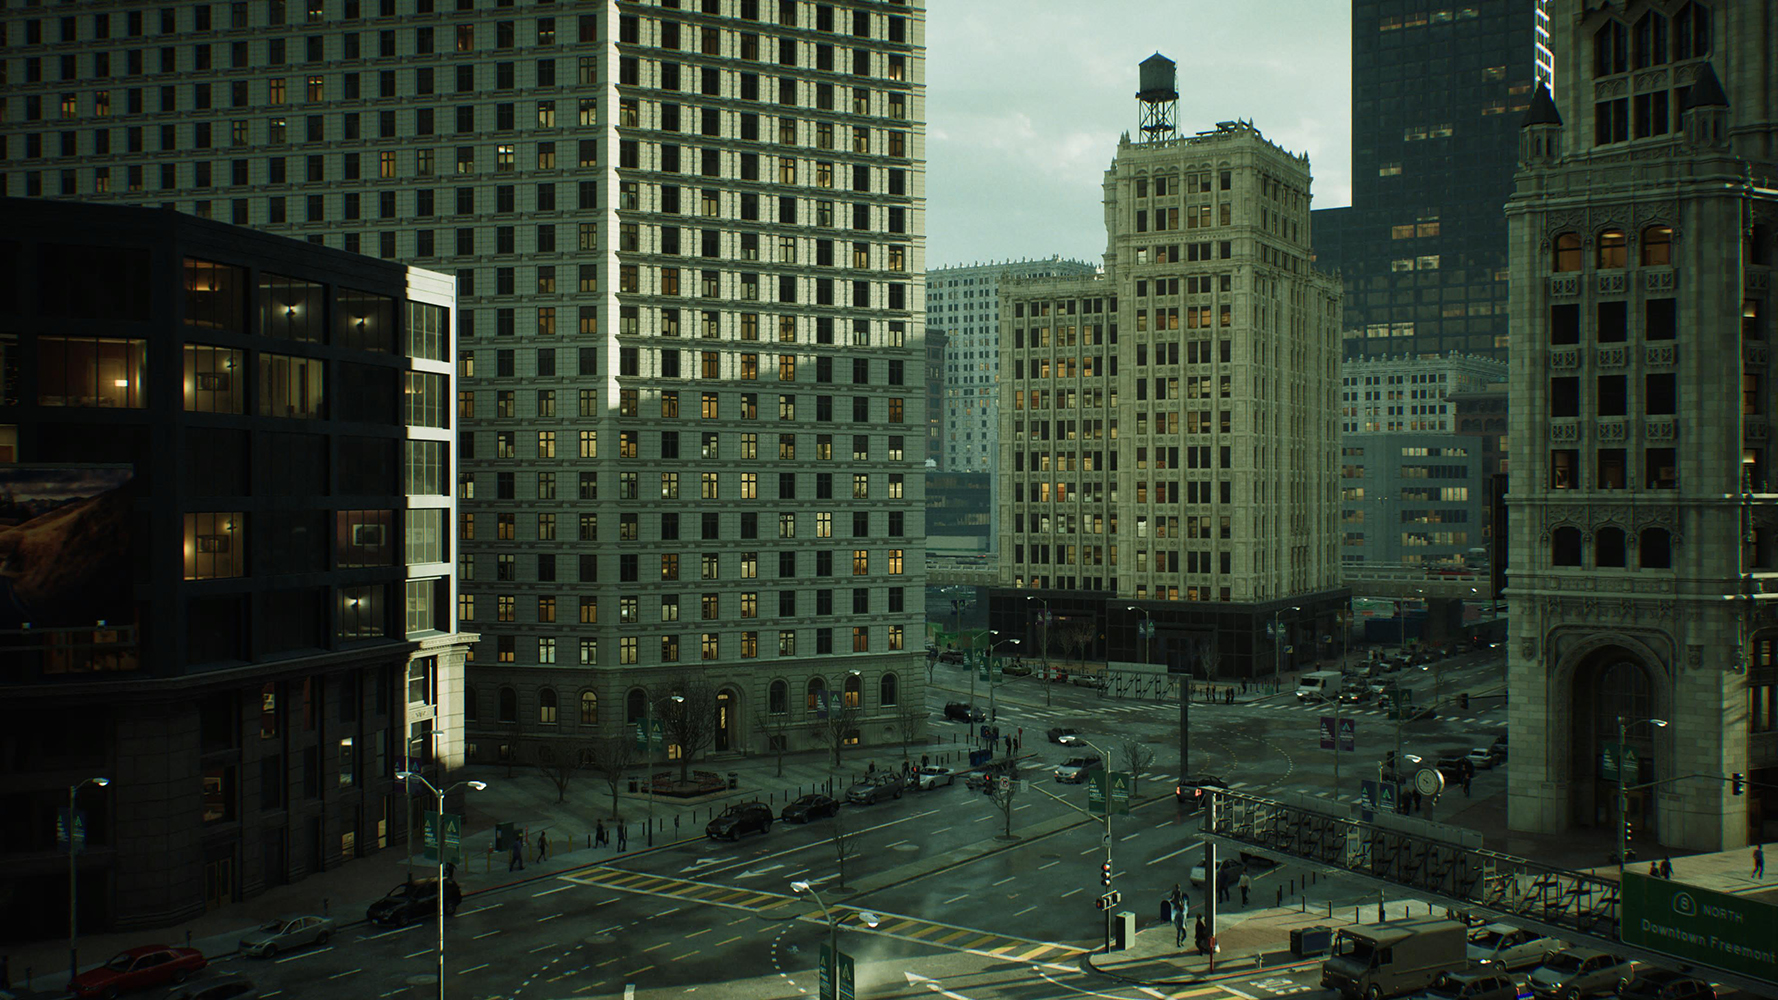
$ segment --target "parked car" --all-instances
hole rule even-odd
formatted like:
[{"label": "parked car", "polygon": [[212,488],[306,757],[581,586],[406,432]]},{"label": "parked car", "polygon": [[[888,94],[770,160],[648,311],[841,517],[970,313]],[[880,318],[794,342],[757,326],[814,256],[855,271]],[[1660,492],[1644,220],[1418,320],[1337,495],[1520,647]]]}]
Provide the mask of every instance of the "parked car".
[{"label": "parked car", "polygon": [[888,798],[900,799],[903,789],[903,783],[900,775],[890,771],[873,775],[850,786],[846,794],[847,801],[856,804],[873,804]]},{"label": "parked car", "polygon": [[171,983],[182,983],[193,973],[208,966],[204,956],[198,949],[161,945],[145,945],[121,952],[101,966],[78,974],[67,986],[75,997],[114,997],[120,994],[148,989]]},{"label": "parked car", "polygon": [[1021,661],[1016,661],[1012,663],[1007,663],[1002,666],[1002,673],[1009,676],[1030,676],[1033,672],[1031,667]]},{"label": "parked car", "polygon": [[1226,790],[1230,787],[1223,778],[1207,775],[1199,775],[1176,785],[1176,804],[1186,807],[1189,811],[1195,811],[1202,806],[1205,797],[1203,789],[1209,787]]},{"label": "parked car", "polygon": [[965,774],[965,787],[970,790],[987,790],[990,783],[1002,775],[1010,775],[1016,772],[1016,763],[1011,758],[1001,758],[992,761],[978,769]]},{"label": "parked car", "polygon": [[[400,883],[384,897],[372,903],[367,910],[366,918],[372,924],[397,927],[424,920],[435,915],[438,907],[437,877]],[[453,915],[461,903],[461,889],[452,877],[445,880],[444,911],[447,916]]]},{"label": "parked car", "polygon": [[1507,735],[1503,734],[1496,737],[1492,745],[1491,749],[1498,760],[1504,762],[1508,759],[1507,752]]},{"label": "parked car", "polygon": [[841,804],[829,796],[813,792],[785,805],[779,817],[786,822],[806,823],[817,818],[837,816]]},{"label": "parked car", "polygon": [[[1245,869],[1241,861],[1231,858],[1222,860],[1218,865],[1219,880],[1227,882],[1236,882]],[[1206,886],[1206,871],[1204,863],[1201,858],[1192,868],[1190,872],[1190,881],[1193,886]]]},{"label": "parked car", "polygon": [[170,996],[167,1000],[256,1000],[261,994],[255,984],[248,980],[236,977],[230,977],[200,984],[194,983]]},{"label": "parked car", "polygon": [[1467,756],[1468,763],[1476,770],[1490,770],[1494,767],[1496,760],[1492,747],[1478,747],[1470,750]]},{"label": "parked car", "polygon": [[967,722],[980,722],[986,720],[986,713],[982,710],[966,704],[957,702],[950,702],[945,705],[943,715],[948,720]]},{"label": "parked car", "polygon": [[965,662],[965,656],[961,651],[955,650],[947,650],[939,653],[937,659],[941,662],[951,664],[961,664]]},{"label": "parked car", "polygon": [[1491,923],[1471,931],[1468,937],[1467,956],[1470,963],[1478,965],[1496,965],[1504,969],[1514,971],[1542,964],[1548,956],[1564,947],[1564,943],[1535,931],[1502,923]]},{"label": "parked car", "polygon": [[1650,968],[1639,971],[1635,977],[1618,987],[1617,995],[1625,1000],[1716,1000],[1716,991],[1709,983],[1686,974],[1670,970]]},{"label": "parked car", "polygon": [[1097,755],[1088,757],[1078,757],[1069,759],[1055,769],[1054,776],[1059,783],[1080,783],[1086,780],[1090,772],[1103,769],[1104,765]]},{"label": "parked car", "polygon": [[1426,1000],[1516,1000],[1518,991],[1517,984],[1500,968],[1484,968],[1464,971],[1452,971],[1441,974],[1422,996]]},{"label": "parked car", "polygon": [[330,918],[315,916],[299,916],[274,920],[243,936],[238,943],[241,954],[253,957],[273,957],[280,952],[310,945],[324,945],[335,930],[335,922]]},{"label": "parked car", "polygon": [[916,790],[924,791],[954,784],[956,773],[952,768],[934,766],[926,766],[918,769],[915,784]]},{"label": "parked car", "polygon": [[1581,997],[1612,992],[1632,978],[1632,962],[1628,959],[1595,949],[1569,948],[1555,953],[1530,973],[1527,982],[1537,1000],[1577,1000]]},{"label": "parked car", "polygon": [[1069,683],[1074,686],[1098,689],[1105,689],[1108,685],[1105,677],[1096,674],[1080,673],[1070,674],[1068,679]]},{"label": "parked car", "polygon": [[766,804],[755,801],[734,804],[708,822],[706,829],[706,838],[737,840],[748,831],[756,831],[763,834],[769,832],[773,817],[771,809]]},{"label": "parked car", "polygon": [[1050,742],[1066,746],[1078,744],[1079,731],[1071,727],[1053,727],[1048,730],[1047,735]]}]

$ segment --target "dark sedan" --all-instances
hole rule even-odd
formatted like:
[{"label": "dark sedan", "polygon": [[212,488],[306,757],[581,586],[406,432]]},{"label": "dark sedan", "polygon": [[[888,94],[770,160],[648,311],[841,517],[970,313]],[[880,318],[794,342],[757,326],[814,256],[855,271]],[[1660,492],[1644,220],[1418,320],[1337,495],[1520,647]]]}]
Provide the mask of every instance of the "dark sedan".
[{"label": "dark sedan", "polygon": [[827,795],[816,793],[804,796],[786,805],[780,813],[780,819],[787,822],[806,823],[814,819],[837,816],[841,803]]},{"label": "dark sedan", "polygon": [[707,838],[737,840],[748,831],[769,832],[773,817],[769,807],[758,801],[733,805],[707,823],[706,832]]},{"label": "dark sedan", "polygon": [[1642,969],[1629,981],[1618,986],[1617,995],[1625,1000],[1716,1000],[1717,994],[1714,988],[1707,982],[1682,973],[1663,969]]},{"label": "dark sedan", "polygon": [[1071,727],[1053,727],[1046,732],[1049,742],[1065,745],[1073,745],[1077,743],[1078,730]]}]

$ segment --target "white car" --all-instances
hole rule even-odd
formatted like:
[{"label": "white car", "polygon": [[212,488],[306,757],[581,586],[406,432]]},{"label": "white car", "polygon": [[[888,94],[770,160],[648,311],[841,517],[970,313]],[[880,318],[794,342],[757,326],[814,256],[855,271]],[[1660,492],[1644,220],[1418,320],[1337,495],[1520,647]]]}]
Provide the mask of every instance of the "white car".
[{"label": "white car", "polygon": [[288,951],[305,946],[326,944],[335,929],[335,922],[330,918],[315,916],[299,916],[290,918],[275,919],[244,935],[239,942],[239,949],[245,956],[273,958],[281,951]]},{"label": "white car", "polygon": [[931,790],[939,787],[952,785],[955,781],[956,773],[952,768],[933,766],[918,768],[916,788],[921,791]]},{"label": "white car", "polygon": [[1496,759],[1491,748],[1479,747],[1469,751],[1466,759],[1478,770],[1488,770],[1494,767]]}]

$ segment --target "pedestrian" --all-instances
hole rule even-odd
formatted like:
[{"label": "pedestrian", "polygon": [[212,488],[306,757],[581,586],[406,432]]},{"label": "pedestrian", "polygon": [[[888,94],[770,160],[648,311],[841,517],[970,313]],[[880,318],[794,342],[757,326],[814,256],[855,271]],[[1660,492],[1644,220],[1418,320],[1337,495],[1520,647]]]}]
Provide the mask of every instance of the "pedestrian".
[{"label": "pedestrian", "polygon": [[1242,899],[1242,906],[1245,907],[1249,904],[1249,895],[1251,887],[1251,880],[1249,875],[1244,869],[1238,880],[1238,885]]},{"label": "pedestrian", "polygon": [[1753,850],[1753,866],[1752,879],[1757,880],[1763,877],[1764,865],[1763,845],[1757,843]]},{"label": "pedestrian", "polygon": [[627,824],[621,823],[617,827],[617,851],[621,852],[627,850]]},{"label": "pedestrian", "polygon": [[548,851],[547,831],[540,831],[537,843],[537,854],[536,861],[540,863],[546,860]]},{"label": "pedestrian", "polygon": [[1660,870],[1659,874],[1661,878],[1670,880],[1672,876],[1672,866],[1670,861],[1670,857],[1664,857],[1660,864]]},{"label": "pedestrian", "polygon": [[873,761],[868,764],[867,775],[874,775],[876,768],[875,762]]},{"label": "pedestrian", "polygon": [[923,754],[920,761],[920,768],[925,769],[929,764],[929,757],[927,754]]},{"label": "pedestrian", "polygon": [[1013,752],[1013,737],[1009,735],[1004,738],[1006,749],[1006,753],[1010,756]]},{"label": "pedestrian", "polygon": [[1467,772],[1463,774],[1461,781],[1461,788],[1466,798],[1470,796],[1471,779]]},{"label": "pedestrian", "polygon": [[1022,727],[1017,727],[1015,737],[1015,749],[1022,750]]},{"label": "pedestrian", "polygon": [[509,860],[509,872],[516,870],[523,870],[524,864],[522,849],[524,839],[515,836],[511,848]]},{"label": "pedestrian", "polygon": [[681,815],[675,814],[674,818],[675,834],[675,838],[677,841],[679,834]]},{"label": "pedestrian", "polygon": [[1175,932],[1175,948],[1184,947],[1187,910],[1183,900],[1173,906],[1172,916]]},{"label": "pedestrian", "polygon": [[1196,949],[1201,956],[1208,953],[1209,932],[1202,916],[1199,916],[1196,921],[1194,931]]},{"label": "pedestrian", "polygon": [[594,838],[595,847],[602,847],[607,845],[608,841],[608,833],[603,824],[602,819],[596,821],[596,826]]}]

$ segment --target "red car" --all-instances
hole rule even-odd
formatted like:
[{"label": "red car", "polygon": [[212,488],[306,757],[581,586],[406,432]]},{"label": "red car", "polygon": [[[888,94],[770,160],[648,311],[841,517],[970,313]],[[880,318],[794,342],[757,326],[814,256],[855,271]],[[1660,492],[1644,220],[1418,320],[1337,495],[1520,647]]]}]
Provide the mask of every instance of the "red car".
[{"label": "red car", "polygon": [[185,981],[190,974],[206,967],[207,961],[201,952],[195,949],[162,945],[147,945],[124,951],[101,966],[79,974],[68,986],[75,997],[114,997],[120,994]]}]

